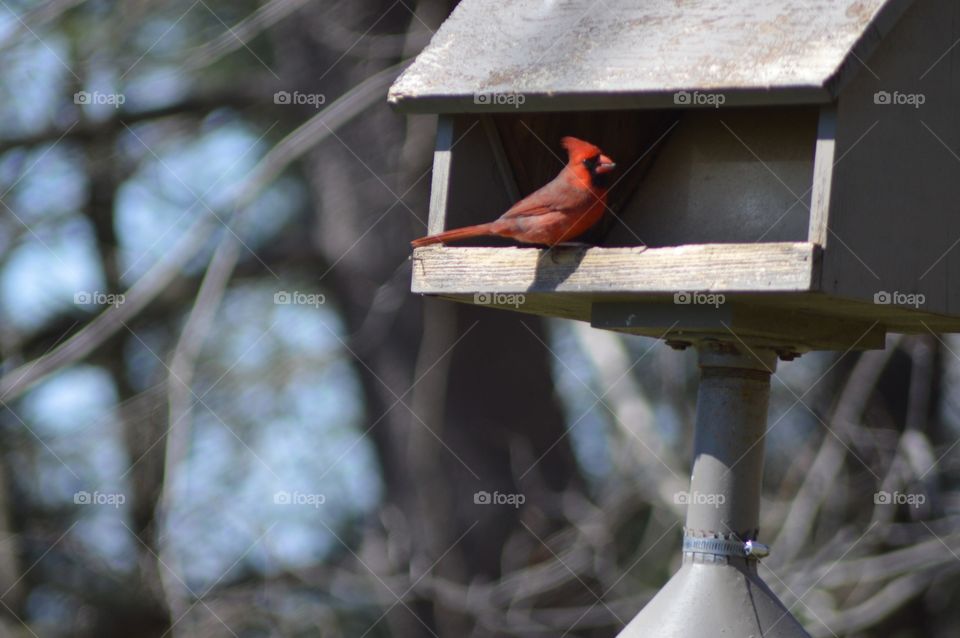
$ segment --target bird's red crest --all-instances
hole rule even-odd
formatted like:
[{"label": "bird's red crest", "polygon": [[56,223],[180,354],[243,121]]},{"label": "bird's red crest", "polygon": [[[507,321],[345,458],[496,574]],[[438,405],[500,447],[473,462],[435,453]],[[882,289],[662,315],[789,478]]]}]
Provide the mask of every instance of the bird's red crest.
[{"label": "bird's red crest", "polygon": [[572,161],[577,162],[600,154],[603,152],[595,145],[580,139],[571,136],[561,137],[561,144],[568,152]]}]

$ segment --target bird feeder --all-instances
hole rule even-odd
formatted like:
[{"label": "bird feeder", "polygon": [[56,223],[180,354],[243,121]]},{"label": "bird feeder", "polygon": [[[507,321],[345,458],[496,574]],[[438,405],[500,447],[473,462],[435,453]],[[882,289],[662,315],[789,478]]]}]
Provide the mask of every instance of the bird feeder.
[{"label": "bird feeder", "polygon": [[804,631],[757,576],[759,491],[769,379],[777,360],[809,351],[883,348],[885,333],[960,332],[960,258],[960,117],[960,6],[950,3],[896,1],[731,0],[727,2],[647,0],[549,2],[542,0],[463,0],[389,92],[389,100],[399,111],[438,114],[428,232],[491,221],[518,199],[548,181],[566,160],[557,141],[566,134],[591,141],[617,162],[606,224],[584,238],[590,246],[521,247],[497,240],[414,250],[412,292],[590,323],[595,327],[662,338],[675,347],[696,346],[701,366],[692,490],[725,496],[724,507],[688,506],[683,567],[620,636],[805,636]]}]

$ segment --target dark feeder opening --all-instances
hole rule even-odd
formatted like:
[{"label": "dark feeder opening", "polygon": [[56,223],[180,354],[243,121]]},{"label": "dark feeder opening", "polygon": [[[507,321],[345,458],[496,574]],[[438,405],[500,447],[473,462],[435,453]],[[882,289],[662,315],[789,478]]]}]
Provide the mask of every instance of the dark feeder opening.
[{"label": "dark feeder opening", "polygon": [[[617,162],[618,168],[610,175],[609,210],[602,222],[576,240],[600,247],[650,246],[659,247],[689,244],[810,241],[810,207],[820,106],[800,106],[635,110],[501,114],[482,116],[471,114],[451,115],[453,140],[451,180],[444,230],[494,220],[515,201],[549,182],[566,163],[566,153],[558,141],[567,134],[595,143]],[[449,244],[453,246],[513,246],[513,241],[497,238],[481,238]],[[489,161],[487,167],[473,165],[470,171],[457,170],[458,160],[479,151]],[[479,189],[463,183],[488,170],[489,183]]]}]

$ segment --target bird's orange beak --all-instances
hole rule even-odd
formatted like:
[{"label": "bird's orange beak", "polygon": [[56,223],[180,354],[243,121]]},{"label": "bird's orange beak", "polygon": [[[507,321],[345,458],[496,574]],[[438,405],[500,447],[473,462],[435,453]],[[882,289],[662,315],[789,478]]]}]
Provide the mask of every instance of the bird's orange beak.
[{"label": "bird's orange beak", "polygon": [[615,169],[616,165],[610,158],[605,155],[601,154],[597,165],[595,169],[595,173],[602,174],[607,173]]}]

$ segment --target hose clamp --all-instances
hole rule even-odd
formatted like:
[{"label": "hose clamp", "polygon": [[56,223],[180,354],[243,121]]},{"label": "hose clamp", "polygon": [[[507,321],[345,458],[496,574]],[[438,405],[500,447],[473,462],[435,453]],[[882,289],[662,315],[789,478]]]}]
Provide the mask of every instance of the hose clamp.
[{"label": "hose clamp", "polygon": [[768,546],[753,540],[743,541],[732,539],[698,537],[685,535],[683,539],[683,553],[709,554],[716,556],[745,558],[757,560],[768,556],[770,551]]}]

